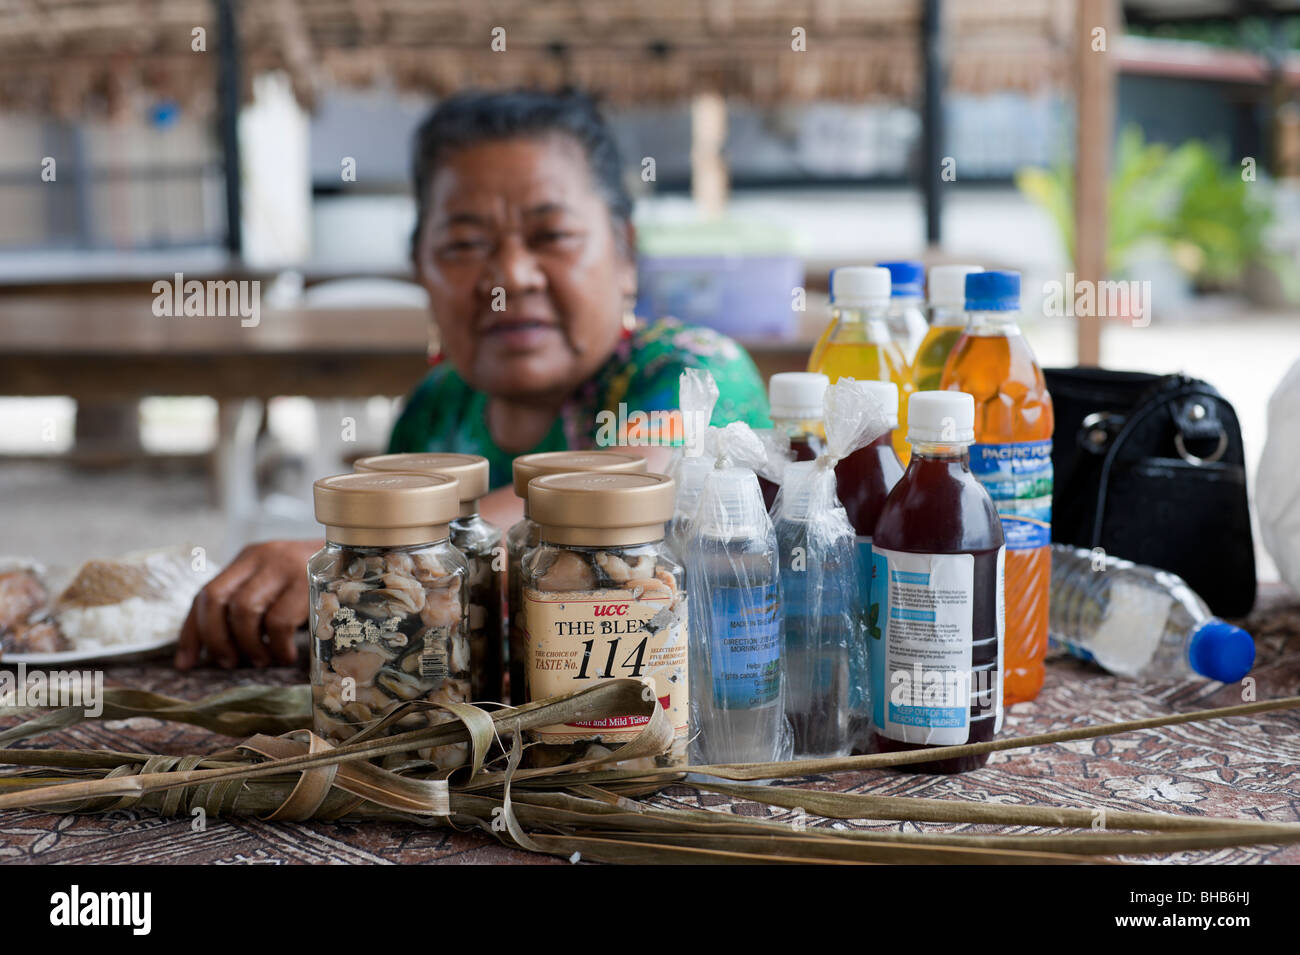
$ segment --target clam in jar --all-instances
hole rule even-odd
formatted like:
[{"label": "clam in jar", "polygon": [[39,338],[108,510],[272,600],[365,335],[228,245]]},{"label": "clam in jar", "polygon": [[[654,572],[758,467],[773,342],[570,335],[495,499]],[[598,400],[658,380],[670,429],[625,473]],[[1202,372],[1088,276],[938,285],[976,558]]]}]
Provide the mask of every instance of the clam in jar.
[{"label": "clam in jar", "polygon": [[[522,565],[526,689],[529,700],[540,700],[613,678],[637,678],[650,685],[675,730],[672,752],[648,761],[659,766],[684,764],[689,708],[687,608],[683,570],[664,544],[665,525],[673,515],[675,487],[672,478],[652,473],[585,472],[548,475],[529,481],[530,513],[538,525],[539,543],[525,553]],[[572,724],[546,726],[533,730],[529,758],[533,766],[554,765],[615,750],[639,736],[649,717],[630,714]]]},{"label": "clam in jar", "polygon": [[[463,598],[468,561],[449,541],[449,523],[459,512],[456,480],[450,477],[409,473],[358,473],[321,479],[314,484],[315,516],[326,528],[326,545],[309,560],[311,667],[314,732],[334,744],[345,743],[407,701],[464,702],[469,699],[470,654]],[[384,736],[446,721],[451,714],[430,708],[412,711],[384,728]],[[468,757],[466,743],[421,750],[419,755],[443,769],[459,765]]]},{"label": "clam in jar", "polygon": [[457,479],[459,514],[450,523],[450,542],[465,555],[469,566],[465,598],[468,608],[468,637],[470,645],[470,678],[472,697],[474,701],[499,701],[503,699],[504,609],[505,553],[502,530],[479,515],[479,502],[489,491],[489,462],[483,456],[457,453],[408,453],[374,456],[358,460],[354,466],[357,472],[400,471],[440,474]]},{"label": "clam in jar", "polygon": [[508,662],[512,704],[519,705],[524,702],[523,611],[521,560],[526,550],[538,544],[538,525],[530,517],[527,487],[533,478],[556,473],[597,471],[610,472],[645,472],[647,463],[642,456],[624,452],[598,450],[542,452],[519,456],[511,463],[514,493],[524,501],[524,517],[507,531],[507,615],[508,640],[505,655]]}]

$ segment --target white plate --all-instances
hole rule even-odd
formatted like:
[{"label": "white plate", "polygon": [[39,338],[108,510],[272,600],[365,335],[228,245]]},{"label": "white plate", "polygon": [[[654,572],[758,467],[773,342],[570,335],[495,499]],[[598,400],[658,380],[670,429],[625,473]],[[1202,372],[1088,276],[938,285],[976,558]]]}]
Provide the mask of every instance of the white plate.
[{"label": "white plate", "polygon": [[48,667],[69,663],[83,663],[104,660],[109,660],[156,652],[178,643],[178,636],[146,643],[118,645],[105,647],[77,649],[52,653],[6,653],[0,656],[0,665],[23,663],[28,666]]}]

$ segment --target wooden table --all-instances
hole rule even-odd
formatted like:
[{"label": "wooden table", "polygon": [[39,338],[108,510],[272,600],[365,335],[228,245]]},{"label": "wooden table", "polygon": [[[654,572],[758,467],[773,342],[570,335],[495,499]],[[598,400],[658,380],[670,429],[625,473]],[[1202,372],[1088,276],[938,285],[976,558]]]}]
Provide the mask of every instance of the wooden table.
[{"label": "wooden table", "polygon": [[[241,545],[239,528],[258,514],[254,447],[267,399],[287,395],[336,400],[401,395],[409,391],[427,370],[431,327],[426,310],[408,308],[277,310],[262,306],[257,324],[245,328],[239,316],[161,317],[153,313],[154,294],[149,283],[126,283],[110,293],[71,288],[61,295],[0,295],[0,394],[19,396],[68,395],[79,403],[79,420],[72,460],[93,464],[120,464],[140,457],[134,401],[151,396],[211,396],[218,401],[217,443],[207,460],[216,502],[227,517],[230,548]],[[322,448],[322,459],[332,456],[331,448]]]},{"label": "wooden table", "polygon": [[[426,371],[428,355],[436,346],[427,311],[408,308],[262,310],[259,325],[245,328],[238,317],[156,317],[151,310],[154,296],[146,284],[133,293],[120,291],[113,295],[0,296],[0,393],[16,396],[68,395],[80,401],[126,400],[155,395],[209,395],[219,400],[275,397],[285,395],[331,398],[405,395]],[[804,342],[742,341],[764,374],[804,369],[810,344]]]},{"label": "wooden table", "polygon": [[154,395],[208,395],[220,400],[300,395],[311,397],[362,397],[405,394],[427,370],[431,326],[426,311],[406,308],[364,309],[262,310],[258,326],[242,327],[240,317],[157,317],[152,313],[153,294],[143,285],[138,294],[120,293],[111,297],[0,297],[0,393],[23,396],[67,395],[81,401],[134,399]]},{"label": "wooden table", "polygon": [[[426,309],[417,308],[272,309],[263,305],[257,324],[245,328],[239,316],[161,317],[154,314],[155,295],[148,281],[128,280],[113,286],[74,286],[37,293],[0,291],[0,394],[15,396],[68,395],[80,404],[74,460],[91,464],[121,464],[141,457],[134,401],[149,396],[211,396],[218,401],[217,444],[207,461],[217,501],[231,526],[231,546],[236,546],[242,521],[259,513],[254,477],[254,444],[262,421],[263,402],[278,396],[303,396],[316,399],[353,399],[407,394],[425,373],[437,339]],[[765,377],[776,371],[803,370],[809,345],[796,342],[752,342],[747,346]],[[340,449],[322,446],[318,467],[328,468]]]}]

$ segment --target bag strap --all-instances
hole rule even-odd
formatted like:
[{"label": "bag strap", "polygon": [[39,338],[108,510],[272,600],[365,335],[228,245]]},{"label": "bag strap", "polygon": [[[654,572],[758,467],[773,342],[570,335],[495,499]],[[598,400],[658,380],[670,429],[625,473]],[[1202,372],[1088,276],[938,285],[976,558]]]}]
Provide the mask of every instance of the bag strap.
[{"label": "bag strap", "polygon": [[[1180,456],[1189,463],[1199,466],[1217,461],[1226,451],[1230,442],[1227,429],[1218,417],[1218,403],[1224,399],[1209,383],[1181,374],[1172,374],[1163,377],[1152,385],[1139,399],[1131,413],[1121,419],[1122,423],[1104,458],[1099,478],[1090,547],[1099,546],[1105,513],[1111,474],[1121,449],[1142,422],[1165,407],[1172,405],[1171,414],[1175,429],[1175,446]],[[1217,446],[1205,457],[1198,457],[1187,450],[1186,441],[1213,438]]]}]

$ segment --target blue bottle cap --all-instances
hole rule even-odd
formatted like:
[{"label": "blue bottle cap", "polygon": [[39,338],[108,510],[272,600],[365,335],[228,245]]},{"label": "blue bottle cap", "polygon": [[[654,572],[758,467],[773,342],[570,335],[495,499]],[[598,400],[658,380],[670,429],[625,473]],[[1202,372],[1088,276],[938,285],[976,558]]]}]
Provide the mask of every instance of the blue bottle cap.
[{"label": "blue bottle cap", "polygon": [[1020,308],[1020,273],[1013,271],[986,271],[967,274],[965,282],[965,307],[967,311],[1014,311]]},{"label": "blue bottle cap", "polygon": [[878,267],[886,268],[890,273],[893,297],[922,297],[924,292],[924,277],[925,273],[923,263],[914,261],[877,262]]},{"label": "blue bottle cap", "polygon": [[1188,662],[1195,672],[1207,678],[1227,683],[1239,681],[1250,671],[1255,659],[1255,647],[1253,639],[1247,631],[1213,617],[1195,631],[1188,646]]}]

